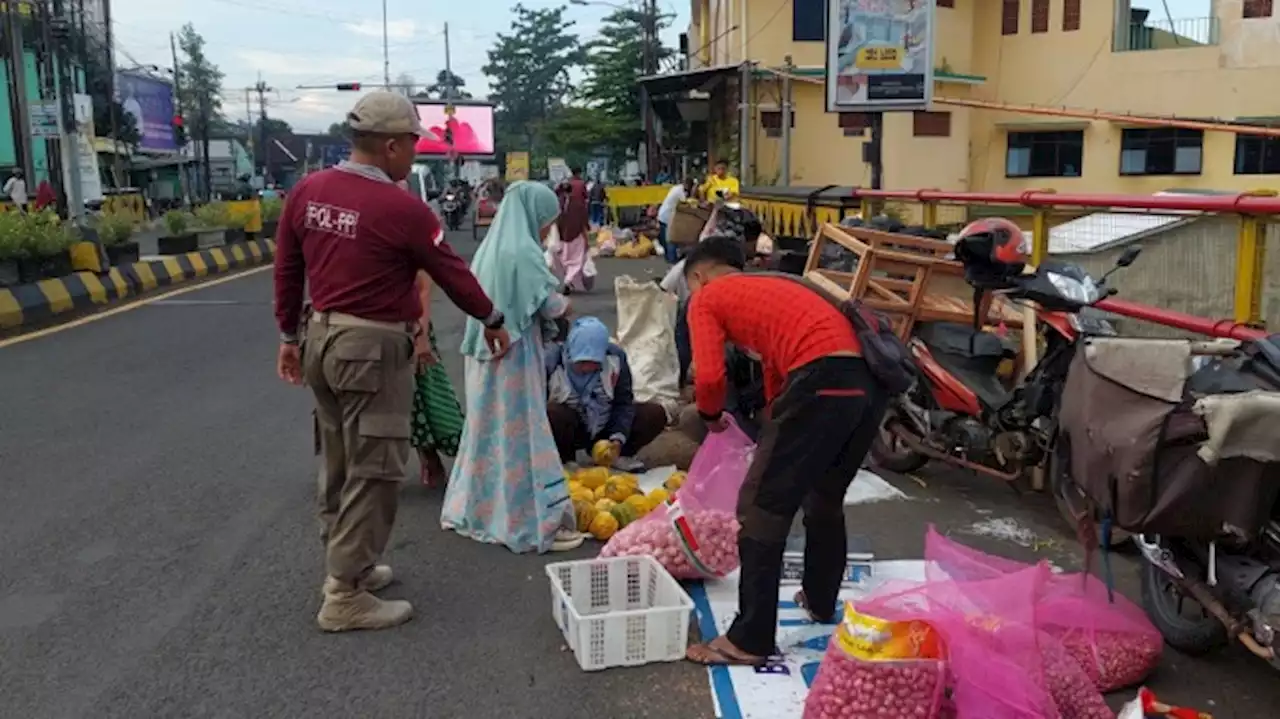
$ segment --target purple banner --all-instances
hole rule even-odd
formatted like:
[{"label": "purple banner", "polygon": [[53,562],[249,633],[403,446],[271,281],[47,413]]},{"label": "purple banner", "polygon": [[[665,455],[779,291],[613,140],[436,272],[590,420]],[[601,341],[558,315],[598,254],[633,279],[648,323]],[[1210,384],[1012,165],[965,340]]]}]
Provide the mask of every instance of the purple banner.
[{"label": "purple banner", "polygon": [[149,76],[117,73],[117,92],[124,111],[134,117],[141,137],[140,149],[155,151],[174,151],[178,149],[174,138],[173,125],[174,111],[173,86],[167,81]]}]

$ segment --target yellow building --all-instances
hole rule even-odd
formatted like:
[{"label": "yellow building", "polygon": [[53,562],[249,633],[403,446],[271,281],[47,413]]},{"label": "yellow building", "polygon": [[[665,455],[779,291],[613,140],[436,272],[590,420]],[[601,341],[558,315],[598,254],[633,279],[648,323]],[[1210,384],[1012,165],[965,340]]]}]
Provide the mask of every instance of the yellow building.
[{"label": "yellow building", "polygon": [[[1130,7],[1126,0],[936,0],[935,36],[936,98],[1114,113],[1257,123],[1280,120],[1280,9],[1269,0],[1202,0],[1203,17],[1178,18]],[[980,191],[1012,191],[1050,187],[1065,191],[1146,193],[1173,188],[1241,190],[1280,185],[1280,139],[1181,129],[1154,128],[1121,122],[960,107],[937,101],[928,113],[888,113],[884,125],[884,189],[932,188]],[[799,186],[869,186],[871,173],[863,160],[863,144],[869,139],[863,115],[825,113],[823,78],[825,0],[694,0],[688,41],[690,67],[729,69],[746,61],[754,64],[751,98],[749,155],[738,170],[746,185],[785,184],[781,174],[781,82],[772,71],[793,62],[793,117],[789,184]],[[738,123],[736,113],[711,112],[711,124]]]}]

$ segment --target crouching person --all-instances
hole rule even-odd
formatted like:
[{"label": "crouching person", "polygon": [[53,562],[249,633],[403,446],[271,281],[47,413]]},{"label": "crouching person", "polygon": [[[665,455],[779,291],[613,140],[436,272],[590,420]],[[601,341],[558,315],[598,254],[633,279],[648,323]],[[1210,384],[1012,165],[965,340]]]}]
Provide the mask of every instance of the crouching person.
[{"label": "crouching person", "polygon": [[740,571],[739,614],[724,636],[689,647],[686,658],[699,664],[761,665],[775,652],[778,590],[785,544],[796,513],[803,509],[806,540],[802,589],[795,599],[818,622],[834,618],[847,552],[842,500],[876,434],[889,397],[871,375],[850,321],[829,301],[797,280],[780,275],[743,273],[742,243],[710,238],[689,252],[684,270],[691,293],[688,316],[694,357],[696,407],[711,432],[727,428],[725,348],[726,342],[761,358],[768,407],[754,457],[738,499]]},{"label": "crouching person", "polygon": [[563,343],[549,348],[546,359],[548,382],[548,418],[562,461],[573,462],[579,450],[590,451],[596,442],[603,440],[613,444],[614,467],[622,471],[638,471],[642,466],[634,455],[660,435],[666,425],[666,411],[657,403],[636,403],[633,395],[631,371],[624,350],[610,342],[608,328],[596,317],[581,317],[573,322]]}]

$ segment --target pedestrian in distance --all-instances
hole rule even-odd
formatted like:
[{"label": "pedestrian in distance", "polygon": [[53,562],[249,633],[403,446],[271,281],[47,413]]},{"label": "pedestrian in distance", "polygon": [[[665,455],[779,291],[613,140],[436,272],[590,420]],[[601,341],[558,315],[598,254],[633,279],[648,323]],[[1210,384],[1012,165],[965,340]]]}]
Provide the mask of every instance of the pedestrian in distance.
[{"label": "pedestrian in distance", "polygon": [[723,409],[727,386],[724,349],[727,342],[759,356],[764,366],[765,395],[770,407],[738,503],[740,561],[739,614],[724,635],[688,648],[686,658],[699,664],[763,665],[776,651],[777,600],[785,545],[796,513],[803,509],[806,540],[802,589],[795,598],[816,622],[833,620],[848,553],[842,500],[875,438],[889,398],[870,372],[851,322],[832,303],[796,278],[740,272],[746,258],[739,243],[706,241],[692,249],[683,268],[692,294],[688,317],[694,356],[696,405],[710,432],[723,431],[729,424]]},{"label": "pedestrian in distance", "polygon": [[680,254],[678,246],[668,240],[668,229],[673,221],[680,203],[689,198],[695,187],[693,177],[687,177],[682,183],[674,186],[670,189],[660,206],[657,215],[659,226],[658,239],[664,250],[664,257],[669,264],[674,264],[679,261]]},{"label": "pedestrian in distance", "polygon": [[494,361],[488,346],[481,340],[481,323],[468,320],[461,351],[464,357],[466,422],[462,443],[448,483],[441,518],[442,526],[476,541],[503,545],[515,553],[561,551],[579,547],[584,539],[578,532],[559,454],[547,417],[546,345],[559,333],[554,321],[568,311],[568,300],[557,291],[560,283],[548,268],[540,246],[552,230],[561,208],[554,191],[539,182],[522,181],[510,185],[488,235],[475,256],[471,267],[506,318],[511,338],[511,351],[500,361]]},{"label": "pedestrian in distance", "polygon": [[658,437],[666,427],[667,419],[666,411],[659,403],[635,401],[632,375],[625,351],[610,341],[608,328],[597,317],[579,317],[569,327],[564,342],[552,345],[546,355],[548,390],[547,415],[561,460],[566,463],[576,461],[578,451],[591,452],[596,443],[603,441],[612,444],[613,468],[625,472],[643,471],[643,465],[635,456],[638,451]]},{"label": "pedestrian in distance", "polygon": [[[392,581],[391,567],[380,563],[395,521],[400,484],[406,477],[411,448],[415,337],[426,329],[419,325],[422,312],[417,276],[421,269],[465,312],[476,320],[476,340],[493,357],[503,356],[510,343],[503,316],[445,239],[439,221],[427,205],[394,185],[411,171],[417,138],[427,135],[410,100],[394,92],[372,92],[360,99],[345,120],[353,142],[350,160],[308,176],[289,193],[278,230],[275,269],[275,313],[282,339],[277,360],[278,376],[293,384],[307,384],[314,394],[322,461],[318,496],[327,575],[317,622],[324,631],[387,628],[407,621],[413,613],[409,601],[385,601],[373,595]],[[305,290],[309,289],[313,309],[304,338],[298,335]]]},{"label": "pedestrian in distance", "polygon": [[20,213],[25,213],[27,209],[28,197],[27,185],[22,170],[16,168],[5,182],[2,189],[4,195],[7,196],[14,206],[15,210]]},{"label": "pedestrian in distance", "polygon": [[588,191],[590,206],[590,224],[593,229],[598,229],[606,223],[606,212],[608,199],[606,185],[603,177],[596,177],[590,184]]},{"label": "pedestrian in distance", "polygon": [[576,167],[571,170],[572,176],[556,190],[560,200],[560,213],[557,223],[559,242],[552,255],[552,270],[562,282],[565,294],[588,291],[594,286],[594,276],[588,274],[588,202],[586,186],[580,177],[580,170]]}]

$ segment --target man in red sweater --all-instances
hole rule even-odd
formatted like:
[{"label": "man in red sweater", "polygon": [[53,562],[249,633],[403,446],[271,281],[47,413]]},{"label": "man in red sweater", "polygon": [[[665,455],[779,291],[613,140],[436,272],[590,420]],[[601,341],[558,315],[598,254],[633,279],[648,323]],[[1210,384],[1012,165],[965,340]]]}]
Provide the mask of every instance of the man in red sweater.
[{"label": "man in red sweater", "polygon": [[889,398],[870,374],[851,323],[829,301],[795,279],[739,272],[744,263],[742,245],[731,238],[712,237],[690,251],[684,270],[692,294],[688,314],[695,369],[696,409],[712,431],[723,431],[728,420],[723,410],[726,388],[724,348],[727,342],[759,356],[764,366],[765,392],[769,408],[754,458],[739,497],[740,551],[739,614],[725,635],[689,648],[686,657],[701,664],[763,664],[775,651],[778,593],[785,545],[795,514],[803,508],[805,516],[805,563],[802,589],[795,599],[816,622],[833,620],[847,554],[843,499],[877,432]]},{"label": "man in red sweater", "polygon": [[[324,631],[386,628],[408,621],[413,609],[407,601],[384,601],[372,594],[392,582],[391,568],[377,562],[385,550],[396,516],[399,489],[409,462],[416,335],[426,330],[416,323],[422,312],[415,277],[423,269],[465,313],[484,322],[486,339],[498,357],[510,344],[501,315],[462,260],[445,242],[440,223],[427,205],[393,184],[407,177],[413,163],[417,138],[429,134],[422,126],[412,103],[400,94],[376,91],[363,97],[346,117],[353,145],[350,161],[308,176],[290,194],[279,225],[275,263],[275,313],[281,337],[277,374],[289,383],[309,385],[314,394],[323,464],[318,491],[327,573],[318,623]],[[299,331],[304,294],[309,287],[314,313],[307,325],[304,352]]]}]

